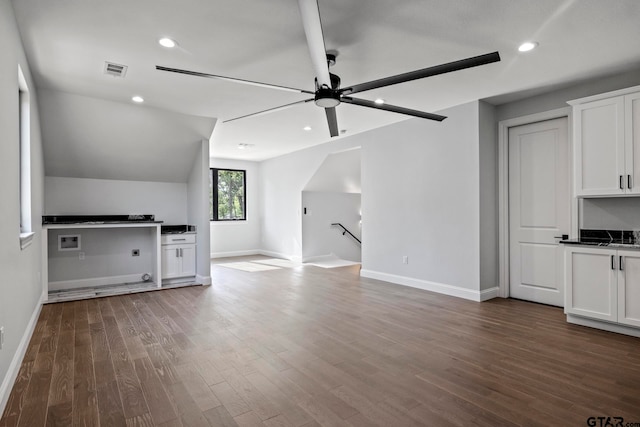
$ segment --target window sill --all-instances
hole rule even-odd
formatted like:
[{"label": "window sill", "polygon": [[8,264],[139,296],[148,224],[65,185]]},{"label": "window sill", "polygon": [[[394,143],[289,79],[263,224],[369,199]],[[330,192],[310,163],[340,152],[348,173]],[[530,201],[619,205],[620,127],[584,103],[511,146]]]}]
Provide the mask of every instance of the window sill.
[{"label": "window sill", "polygon": [[30,246],[33,240],[33,238],[35,234],[34,232],[28,232],[26,233],[20,233],[20,246],[21,250],[23,250],[29,246]]},{"label": "window sill", "polygon": [[210,220],[210,224],[213,225],[218,225],[231,226],[235,225],[236,226],[245,225],[250,222],[246,220],[220,220],[216,221],[214,220]]}]

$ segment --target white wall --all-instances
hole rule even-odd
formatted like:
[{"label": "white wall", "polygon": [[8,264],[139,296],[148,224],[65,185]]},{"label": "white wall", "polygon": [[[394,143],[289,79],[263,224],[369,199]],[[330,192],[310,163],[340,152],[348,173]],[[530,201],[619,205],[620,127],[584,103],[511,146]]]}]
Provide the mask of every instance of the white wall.
[{"label": "white wall", "polygon": [[[361,262],[361,245],[348,235],[342,235],[343,230],[338,227],[331,227],[331,223],[341,223],[361,240],[360,218],[361,204],[361,195],[357,193],[348,193],[326,192],[304,191],[302,195],[302,238],[303,248],[302,253],[303,261],[310,258],[332,254],[340,258],[356,262]],[[306,207],[306,214],[303,213]]]},{"label": "white wall", "polygon": [[196,226],[197,233],[196,262],[197,281],[202,284],[206,285],[211,284],[210,263],[209,208],[208,196],[209,192],[209,142],[206,140],[202,140],[198,152],[193,162],[188,182],[188,223]]},{"label": "white wall", "polygon": [[246,208],[246,221],[211,221],[209,226],[210,230],[211,252],[210,256],[214,258],[255,254],[259,253],[262,248],[261,241],[261,207],[259,201],[261,182],[258,162],[211,158],[210,167],[246,170],[246,189],[247,193]]},{"label": "white wall", "polygon": [[485,290],[498,286],[498,159],[498,142],[497,125],[495,117],[495,107],[483,102],[479,102],[479,158],[480,166],[479,170],[480,212],[480,289]]},{"label": "white wall", "polygon": [[[49,290],[67,289],[88,286],[88,283],[74,283],[67,286],[56,282],[65,282],[99,278],[105,280],[114,276],[132,276],[131,281],[141,281],[142,274],[148,273],[154,276],[157,249],[154,245],[156,228],[113,228],[111,229],[56,229],[48,231],[48,270]],[[80,235],[80,250],[60,251],[58,247],[58,235]],[[139,249],[139,256],[134,257],[131,253],[133,249]],[[116,279],[113,283],[123,283]],[[83,258],[78,255],[82,252]]]},{"label": "white wall", "polygon": [[361,193],[361,150],[358,148],[329,154],[304,188],[305,191],[326,192],[357,193]]},{"label": "white wall", "polygon": [[627,198],[612,198],[590,199],[582,199],[580,205],[580,228],[591,229],[632,230],[640,230],[640,198],[633,197]]},{"label": "white wall", "polygon": [[268,254],[301,261],[302,255],[302,234],[301,213],[302,191],[329,154],[360,146],[361,141],[355,137],[341,138],[329,143],[316,146],[279,157],[264,161],[259,164],[260,181],[259,186],[260,202],[262,218],[261,223],[262,249]]},{"label": "white wall", "polygon": [[90,215],[147,214],[154,214],[157,221],[163,221],[167,224],[187,224],[187,183],[177,183],[153,182],[54,177],[46,176],[45,181],[45,214],[50,215]]},{"label": "white wall", "polygon": [[[480,291],[480,248],[493,243],[489,240],[481,242],[479,227],[490,219],[480,218],[480,194],[492,194],[495,181],[490,170],[481,180],[481,168],[491,168],[493,151],[490,139],[491,128],[481,132],[487,146],[482,148],[484,160],[480,161],[480,110],[478,101],[442,111],[448,118],[442,123],[419,119],[412,119],[263,162],[261,166],[261,177],[263,201],[263,247],[268,251],[295,258],[302,255],[300,212],[301,201],[300,196],[303,186],[328,154],[362,146],[362,274],[393,282],[407,284],[478,300]],[[489,281],[481,290],[496,286],[489,279],[494,274],[488,269]],[[403,264],[403,256],[408,256],[409,264]]]},{"label": "white wall", "polygon": [[[35,317],[38,313],[43,289],[41,281],[41,220],[43,201],[44,171],[37,92],[23,50],[10,0],[0,0],[0,86],[0,219],[0,271],[2,275],[0,282],[0,327],[5,327],[5,342],[0,354],[0,414],[4,409],[7,399],[29,339]],[[35,233],[32,245],[20,250],[19,166],[18,65],[22,68],[30,91],[31,159],[31,183],[32,229]]]},{"label": "white wall", "polygon": [[496,109],[496,120],[500,121],[509,119],[552,110],[560,108],[567,107],[567,101],[584,97],[621,89],[633,86],[640,85],[640,69],[635,71],[579,82],[574,85],[535,96],[525,98],[518,101],[501,104]]},{"label": "white wall", "polygon": [[[427,287],[443,285],[479,291],[479,188],[478,103],[474,102],[439,112],[449,117],[441,123],[417,119],[410,120],[386,127],[362,135],[362,168],[363,274],[375,277],[385,274],[391,280],[401,281],[409,278]],[[408,256],[408,264],[402,264],[403,256]]]}]

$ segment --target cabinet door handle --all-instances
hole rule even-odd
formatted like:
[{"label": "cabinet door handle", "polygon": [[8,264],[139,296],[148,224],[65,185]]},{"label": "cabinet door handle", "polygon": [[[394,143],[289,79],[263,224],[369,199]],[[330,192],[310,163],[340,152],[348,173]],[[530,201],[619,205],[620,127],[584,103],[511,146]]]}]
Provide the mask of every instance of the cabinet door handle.
[{"label": "cabinet door handle", "polygon": [[184,249],[180,248],[180,257],[183,257],[183,250]]},{"label": "cabinet door handle", "polygon": [[631,175],[627,175],[627,187],[628,189],[632,189],[632,179]]},{"label": "cabinet door handle", "polygon": [[172,241],[176,242],[177,241],[186,241],[186,238],[174,239],[176,238],[172,239]]},{"label": "cabinet door handle", "polygon": [[620,271],[624,271],[623,261],[623,257],[621,256],[619,256],[619,269]]},{"label": "cabinet door handle", "polygon": [[611,269],[614,270],[615,270],[615,256],[613,255],[611,255]]},{"label": "cabinet door handle", "polygon": [[619,178],[619,187],[622,191],[624,189],[623,176],[624,175],[620,175]]},{"label": "cabinet door handle", "polygon": [[180,249],[176,248],[176,257],[179,257],[179,250]]}]

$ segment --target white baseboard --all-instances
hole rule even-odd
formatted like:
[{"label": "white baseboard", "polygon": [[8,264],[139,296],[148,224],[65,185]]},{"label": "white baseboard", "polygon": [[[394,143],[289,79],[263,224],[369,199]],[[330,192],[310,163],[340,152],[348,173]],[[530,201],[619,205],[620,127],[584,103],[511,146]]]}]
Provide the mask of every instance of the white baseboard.
[{"label": "white baseboard", "polygon": [[210,253],[210,257],[211,259],[220,258],[235,257],[244,256],[257,255],[261,254],[261,251],[257,249],[253,249],[255,250],[232,251],[226,252],[222,252]]},{"label": "white baseboard", "polygon": [[496,286],[491,288],[480,291],[480,301],[486,301],[495,298],[499,297],[499,290],[500,290],[499,286]]},{"label": "white baseboard", "polygon": [[611,332],[619,333],[636,337],[640,337],[640,329],[619,324],[611,323],[606,322],[582,317],[569,314],[566,314],[567,322],[570,323],[593,328],[604,330]]},{"label": "white baseboard", "polygon": [[302,257],[302,262],[304,263],[325,261],[338,258],[332,253],[329,254],[321,255],[305,257]]},{"label": "white baseboard", "polygon": [[259,254],[275,258],[279,258],[288,260],[299,263],[303,261],[301,256],[290,255],[276,252],[272,251],[263,250],[259,250]]},{"label": "white baseboard", "polygon": [[42,308],[42,301],[38,301],[37,305],[33,313],[16,351],[3,381],[0,385],[0,418],[4,412],[7,403],[12,389],[19,372],[23,359],[25,355],[39,316]]},{"label": "white baseboard", "polygon": [[210,285],[212,284],[212,280],[211,276],[206,276],[196,275],[196,282],[201,284],[204,285]]},{"label": "white baseboard", "polygon": [[290,260],[296,262],[302,262],[302,256],[296,256],[270,251],[259,249],[255,249],[251,250],[235,251],[226,252],[222,252],[210,253],[210,259],[222,258],[235,257],[257,255],[261,255],[270,257]]},{"label": "white baseboard", "polygon": [[434,282],[402,276],[362,269],[360,272],[360,276],[379,280],[429,291],[470,300],[480,302],[497,296],[498,287],[482,291],[478,291],[451,285]]},{"label": "white baseboard", "polygon": [[141,282],[144,272],[125,275],[104,277],[100,277],[65,281],[49,282],[49,291],[65,290],[86,287],[96,287],[129,283]]}]

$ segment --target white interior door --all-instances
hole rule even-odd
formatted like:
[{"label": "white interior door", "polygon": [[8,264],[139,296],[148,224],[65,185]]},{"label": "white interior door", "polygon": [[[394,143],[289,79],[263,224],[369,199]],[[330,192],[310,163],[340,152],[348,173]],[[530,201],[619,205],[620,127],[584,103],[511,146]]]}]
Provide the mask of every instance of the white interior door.
[{"label": "white interior door", "polygon": [[510,297],[558,306],[564,306],[563,259],[563,248],[558,243],[562,234],[568,234],[570,229],[569,150],[567,124],[566,117],[509,128],[509,211],[510,243]]}]

